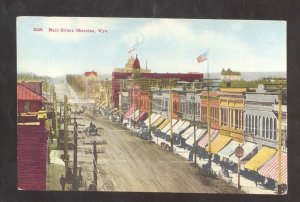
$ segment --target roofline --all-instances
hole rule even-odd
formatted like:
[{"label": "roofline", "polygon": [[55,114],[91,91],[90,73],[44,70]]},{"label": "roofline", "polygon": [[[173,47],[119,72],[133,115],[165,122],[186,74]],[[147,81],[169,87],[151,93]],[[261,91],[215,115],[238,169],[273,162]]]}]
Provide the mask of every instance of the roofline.
[{"label": "roofline", "polygon": [[[18,86],[18,84],[23,86],[25,88],[36,94],[37,94],[43,98],[45,100],[47,100],[44,96],[40,95],[34,91],[29,88],[25,86],[21,83],[17,83]],[[22,100],[27,100],[25,99],[19,99]]]}]

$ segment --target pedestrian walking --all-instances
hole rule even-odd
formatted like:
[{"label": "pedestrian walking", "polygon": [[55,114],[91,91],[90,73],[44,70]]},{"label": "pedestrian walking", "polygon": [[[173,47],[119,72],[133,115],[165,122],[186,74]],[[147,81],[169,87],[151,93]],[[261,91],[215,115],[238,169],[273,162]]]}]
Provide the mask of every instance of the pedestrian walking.
[{"label": "pedestrian walking", "polygon": [[65,190],[65,186],[66,182],[64,176],[62,175],[61,174],[60,183],[62,187],[62,191],[64,191]]}]

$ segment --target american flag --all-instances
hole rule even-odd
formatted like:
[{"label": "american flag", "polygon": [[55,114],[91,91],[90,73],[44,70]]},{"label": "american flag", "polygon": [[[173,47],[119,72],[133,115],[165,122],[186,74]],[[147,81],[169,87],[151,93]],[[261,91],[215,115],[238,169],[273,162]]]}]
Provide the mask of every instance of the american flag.
[{"label": "american flag", "polygon": [[208,51],[207,51],[197,57],[198,64],[199,63],[203,62],[209,59],[207,57]]}]

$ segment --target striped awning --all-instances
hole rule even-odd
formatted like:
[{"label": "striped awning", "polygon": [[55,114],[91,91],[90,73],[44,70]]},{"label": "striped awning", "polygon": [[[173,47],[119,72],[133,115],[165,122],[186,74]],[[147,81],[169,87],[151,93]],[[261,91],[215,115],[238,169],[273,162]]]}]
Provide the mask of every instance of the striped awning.
[{"label": "striped awning", "polygon": [[[276,181],[278,181],[278,151],[275,156],[272,158],[263,166],[257,172],[263,176],[273,179]],[[281,156],[281,164],[282,182],[285,184],[287,184],[287,153],[283,152]]]},{"label": "striped awning", "polygon": [[159,119],[157,119],[154,123],[153,121],[152,127],[156,127],[164,121],[166,119],[164,117],[160,116]]},{"label": "striped awning", "polygon": [[[166,133],[170,130],[171,126],[171,125],[170,121],[161,131],[161,132]],[[172,127],[174,127],[174,126],[177,122],[177,120],[176,119],[172,119]]]},{"label": "striped awning", "polygon": [[189,127],[190,126],[190,122],[189,121],[185,121],[182,126],[178,128],[176,132],[177,132],[178,135],[180,133]]},{"label": "striped awning", "polygon": [[138,117],[135,117],[135,121],[143,120],[146,116],[147,113],[143,111],[141,113],[136,116]]},{"label": "striped awning", "polygon": [[129,118],[129,117],[133,112],[134,110],[133,106],[124,114],[124,118]]},{"label": "striped awning", "polygon": [[276,149],[264,146],[263,148],[258,151],[258,153],[245,164],[245,168],[251,170],[256,171],[260,168],[269,160],[275,155],[276,151]]},{"label": "striped awning", "polygon": [[171,121],[169,119],[165,119],[160,125],[158,128],[160,130],[161,130]]},{"label": "striped awning", "polygon": [[133,111],[135,112],[131,114],[128,118],[133,119],[135,120],[139,115],[140,112],[138,108],[137,110]]},{"label": "striped awning", "polygon": [[149,126],[149,119],[151,115],[151,122],[152,120],[157,114],[155,113],[153,113],[149,116],[148,114],[148,118],[144,120],[144,124],[145,122],[146,126]]},{"label": "striped awning", "polygon": [[[219,154],[217,153],[222,149],[230,142],[232,138],[228,136],[222,135],[218,135],[211,143],[211,153],[215,154]],[[206,150],[208,150],[208,147],[206,147]]]},{"label": "striped awning", "polygon": [[[172,123],[173,123],[173,129],[172,127],[173,135],[174,135],[175,131],[174,133],[175,128],[178,128],[178,126],[176,125],[181,124],[180,120],[176,122],[176,119],[174,124],[174,120]],[[171,135],[171,133],[170,126],[166,133],[167,135]]]},{"label": "striped awning", "polygon": [[[207,148],[206,147],[208,144],[208,133],[206,133],[205,136],[204,135],[198,143],[198,146],[203,148]],[[211,141],[213,141],[216,137],[217,136],[219,131],[217,130],[211,129],[210,134],[211,132]]]},{"label": "striped awning", "polygon": [[241,144],[238,142],[233,140],[221,150],[218,153],[218,155],[225,158],[229,158],[231,154],[232,155],[235,151],[235,149]]},{"label": "striped awning", "polygon": [[[161,115],[159,114],[154,113],[154,114],[153,118],[151,115],[151,125],[161,117]],[[150,127],[149,126],[149,120],[150,119],[146,120],[145,121],[146,126]]]},{"label": "striped awning", "polygon": [[[196,132],[196,138],[195,136],[196,143],[206,132],[206,130],[204,129],[197,129]],[[194,133],[192,130],[191,136],[186,140],[186,144],[192,146],[193,146],[194,142]]]},{"label": "striped awning", "polygon": [[179,133],[177,131],[184,123],[184,121],[182,120],[178,120],[177,124],[174,126],[173,131],[175,133]]},{"label": "striped awning", "polygon": [[[257,144],[250,142],[245,142],[242,146],[242,147],[244,151],[244,155],[240,158],[241,160],[241,161],[245,159],[248,155],[249,157],[249,154],[253,152],[254,153],[255,150],[256,152]],[[237,164],[238,163],[238,159],[235,155],[234,152],[229,158],[229,160]],[[253,155],[255,154],[251,154]]]},{"label": "striped awning", "polygon": [[193,132],[194,131],[193,127],[189,127],[182,135],[181,133],[181,137],[185,139],[188,139]]}]

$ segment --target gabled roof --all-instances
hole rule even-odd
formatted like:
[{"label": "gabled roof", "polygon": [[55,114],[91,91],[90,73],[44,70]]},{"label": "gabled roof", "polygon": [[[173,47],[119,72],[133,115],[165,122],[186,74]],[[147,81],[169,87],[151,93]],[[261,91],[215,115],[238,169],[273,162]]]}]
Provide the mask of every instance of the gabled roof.
[{"label": "gabled roof", "polygon": [[23,85],[19,83],[17,85],[17,100],[39,101],[44,101],[47,99],[42,96],[31,90]]}]

